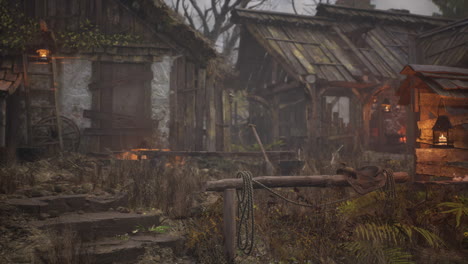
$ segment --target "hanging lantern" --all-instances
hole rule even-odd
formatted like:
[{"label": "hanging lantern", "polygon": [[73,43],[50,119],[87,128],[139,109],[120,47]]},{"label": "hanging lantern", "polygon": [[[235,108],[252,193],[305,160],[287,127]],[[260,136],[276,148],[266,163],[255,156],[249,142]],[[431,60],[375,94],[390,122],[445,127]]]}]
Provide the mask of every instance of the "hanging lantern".
[{"label": "hanging lantern", "polygon": [[432,129],[433,131],[433,146],[436,147],[453,147],[451,144],[450,135],[449,131],[452,127],[452,125],[447,115],[442,115],[437,118],[437,119],[435,124]]},{"label": "hanging lantern", "polygon": [[35,52],[39,55],[39,60],[44,61],[48,61],[50,54],[50,50],[48,49],[39,49]]},{"label": "hanging lantern", "polygon": [[388,98],[385,98],[382,103],[381,106],[382,111],[386,113],[392,112],[391,111],[391,106],[390,102]]}]

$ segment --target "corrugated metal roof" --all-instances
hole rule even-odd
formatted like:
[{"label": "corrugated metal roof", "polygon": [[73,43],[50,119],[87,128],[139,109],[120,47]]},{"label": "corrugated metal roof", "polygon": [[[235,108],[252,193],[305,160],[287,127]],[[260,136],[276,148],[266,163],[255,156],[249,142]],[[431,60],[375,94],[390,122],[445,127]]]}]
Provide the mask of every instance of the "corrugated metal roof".
[{"label": "corrugated metal roof", "polygon": [[456,22],[420,35],[417,40],[418,50],[423,54],[421,63],[439,65],[460,66],[464,66],[468,67],[468,18]]},{"label": "corrugated metal roof", "polygon": [[431,27],[438,26],[442,26],[454,20],[452,19],[419,15],[395,11],[389,11],[374,9],[361,9],[350,7],[335,5],[323,4],[319,4],[316,9],[317,9],[316,15],[326,17],[330,17],[340,21],[346,20],[374,22],[388,24],[389,22],[403,24],[423,24]]},{"label": "corrugated metal roof", "polygon": [[[400,72],[405,75],[415,76],[422,80],[430,88],[436,93],[442,96],[460,98],[468,98],[468,69],[442,66],[428,65],[421,65],[409,64]],[[410,82],[405,82],[404,86],[400,89],[411,89]]]},{"label": "corrugated metal roof", "polygon": [[422,28],[411,24],[397,25],[386,25],[360,21],[356,23],[352,22],[340,22],[316,16],[307,16],[265,11],[255,11],[243,9],[238,9],[233,11],[232,15],[234,22],[244,24],[257,41],[270,53],[286,63],[298,75],[316,74],[319,79],[330,81],[360,82],[362,75],[368,75],[382,79],[397,79],[401,78],[399,74],[401,68],[408,63],[408,40],[410,35],[416,35]]}]

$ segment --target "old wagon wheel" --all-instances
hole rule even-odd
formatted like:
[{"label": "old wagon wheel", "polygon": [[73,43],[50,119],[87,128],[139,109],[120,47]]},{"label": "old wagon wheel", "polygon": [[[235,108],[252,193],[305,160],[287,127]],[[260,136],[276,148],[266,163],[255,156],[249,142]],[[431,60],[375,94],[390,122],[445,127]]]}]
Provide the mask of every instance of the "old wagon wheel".
[{"label": "old wagon wheel", "polygon": [[[32,127],[32,141],[34,146],[42,147],[53,146],[59,146],[59,140],[58,133],[57,120],[56,116],[48,116],[50,117],[43,118]],[[62,130],[63,150],[68,151],[77,151],[80,141],[80,132],[78,126],[71,120],[63,116],[60,116]]]}]

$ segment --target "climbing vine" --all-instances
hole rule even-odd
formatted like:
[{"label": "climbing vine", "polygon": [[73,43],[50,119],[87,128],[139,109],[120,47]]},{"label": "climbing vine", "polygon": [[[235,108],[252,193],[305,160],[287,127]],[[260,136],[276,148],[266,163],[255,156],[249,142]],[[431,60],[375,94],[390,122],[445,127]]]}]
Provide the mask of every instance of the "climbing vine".
[{"label": "climbing vine", "polygon": [[[14,5],[10,5],[7,0],[0,0],[0,53],[12,52],[18,52],[26,50],[31,44],[38,43],[41,37],[41,32],[38,20],[33,19],[25,15],[18,4]],[[95,48],[104,46],[117,45],[127,45],[132,42],[136,42],[140,41],[140,37],[132,34],[103,34],[100,29],[90,21],[86,19],[80,23],[76,29],[63,31],[55,32],[55,36],[56,46],[60,48],[69,48],[79,50]]]},{"label": "climbing vine", "polygon": [[39,23],[28,17],[22,12],[20,10],[18,5],[9,5],[6,0],[0,0],[0,52],[4,52],[9,50],[18,51],[24,50],[27,44],[33,40],[38,38],[40,34]]},{"label": "climbing vine", "polygon": [[93,24],[88,20],[83,21],[85,22],[81,22],[77,30],[73,31],[61,31],[56,34],[57,42],[61,47],[76,49],[80,50],[83,49],[87,49],[105,46],[117,45],[121,45],[125,46],[132,42],[136,42],[140,41],[140,37],[136,35],[128,34],[103,34],[97,26]]}]

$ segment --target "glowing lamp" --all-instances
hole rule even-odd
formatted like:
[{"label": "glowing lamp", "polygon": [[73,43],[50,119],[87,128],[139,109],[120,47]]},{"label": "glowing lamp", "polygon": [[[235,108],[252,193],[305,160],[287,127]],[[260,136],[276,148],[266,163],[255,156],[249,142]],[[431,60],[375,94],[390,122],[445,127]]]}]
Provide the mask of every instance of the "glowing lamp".
[{"label": "glowing lamp", "polygon": [[449,131],[452,127],[452,125],[447,115],[442,115],[437,118],[437,119],[435,124],[432,129],[433,131],[433,146],[436,147],[452,147],[450,139],[450,135]]},{"label": "glowing lamp", "polygon": [[39,49],[35,52],[39,55],[39,59],[43,61],[47,61],[50,55],[50,50],[46,49]]},{"label": "glowing lamp", "polygon": [[390,102],[388,98],[385,98],[382,103],[381,106],[382,111],[386,113],[392,112],[391,111],[391,106]]}]

